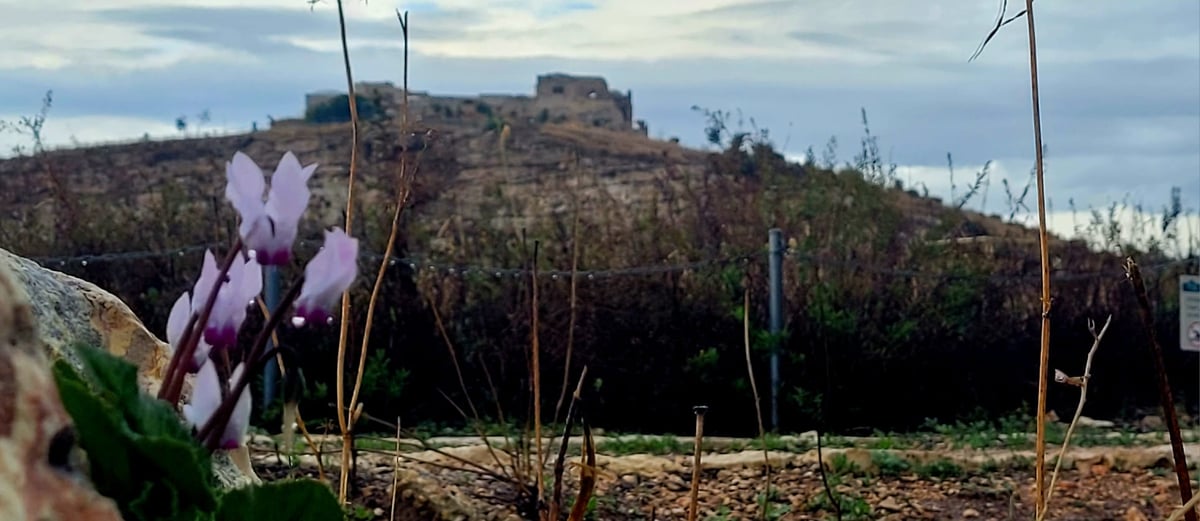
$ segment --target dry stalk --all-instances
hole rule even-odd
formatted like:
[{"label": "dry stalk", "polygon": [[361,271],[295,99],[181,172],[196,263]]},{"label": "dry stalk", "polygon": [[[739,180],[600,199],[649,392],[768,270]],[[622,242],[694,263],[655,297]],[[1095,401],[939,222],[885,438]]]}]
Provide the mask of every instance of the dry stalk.
[{"label": "dry stalk", "polygon": [[327,482],[327,477],[323,461],[323,454],[322,447],[323,441],[319,442],[315,442],[307,430],[305,423],[297,410],[296,422],[307,444],[313,451],[315,457],[318,470],[318,477],[323,482]]},{"label": "dry stalk", "polygon": [[474,430],[486,446],[489,453],[499,468],[503,470],[504,466],[496,454],[490,440],[482,427],[482,420],[469,394],[457,355],[456,350],[445,328],[436,304],[431,297],[427,297],[427,301],[434,315],[435,323],[440,335],[443,339],[451,358],[460,386],[471,412],[471,417],[447,396],[443,394],[459,413],[472,424]]},{"label": "dry stalk", "polygon": [[1195,514],[1197,505],[1200,501],[1200,495],[1196,495],[1183,506],[1172,513],[1166,521],[1177,521],[1190,513]]},{"label": "dry stalk", "polygon": [[596,454],[595,445],[590,426],[585,415],[581,415],[581,422],[583,431],[582,464],[580,468],[580,489],[576,497],[567,521],[583,521],[587,511],[588,504],[595,488],[596,478]]},{"label": "dry stalk", "polygon": [[[748,286],[744,291],[743,314],[743,325],[745,353],[749,380],[754,399],[755,409],[760,437],[764,454],[765,484],[764,497],[770,498],[772,484],[768,445],[767,446],[760,400],[754,375],[751,353],[749,310],[750,306],[750,291]],[[766,519],[766,500],[760,506],[760,519]]]},{"label": "dry stalk", "polygon": [[[313,452],[318,469],[318,477],[320,481],[325,482],[326,476],[320,447],[316,445],[307,430],[297,406],[294,412],[294,420],[296,425],[300,430],[308,446]],[[292,451],[293,445],[290,439],[293,435],[291,426],[285,419],[282,429],[285,439],[284,447],[289,453]],[[257,299],[258,306],[265,320],[269,320],[270,312],[262,299]],[[286,377],[287,373],[287,368],[283,361],[281,353],[276,353],[276,358],[281,374]],[[271,331],[271,340],[276,347],[280,346],[277,331]]]},{"label": "dry stalk", "polygon": [[[351,452],[353,448],[349,410],[345,408],[345,359],[349,333],[350,311],[350,294],[348,290],[342,294],[341,308],[341,319],[336,367],[336,380],[337,418],[340,432],[342,436],[341,467],[339,479],[338,498],[341,503],[345,504],[349,490],[349,472],[351,468]],[[348,172],[345,221],[345,231],[347,235],[352,235],[354,207],[354,184],[356,176],[359,141],[359,120],[352,72],[346,35],[346,27],[342,0],[337,0],[339,27],[345,73],[348,91],[348,102],[351,121],[351,148]]]},{"label": "dry stalk", "polygon": [[539,241],[535,241],[533,251],[530,282],[531,286],[531,333],[532,369],[534,432],[536,452],[535,457],[538,467],[534,475],[537,487],[537,502],[540,506],[545,496],[545,485],[541,474],[542,468],[544,468],[541,411],[540,351],[539,340],[539,313],[537,269],[539,245]]},{"label": "dry stalk", "polygon": [[568,408],[563,435],[559,444],[559,450],[554,467],[554,484],[550,506],[550,520],[558,520],[562,498],[562,480],[571,431],[574,419],[581,396],[583,384],[586,378],[587,366],[584,366]]},{"label": "dry stalk", "polygon": [[390,520],[395,521],[396,517],[396,501],[398,489],[399,473],[399,467],[398,463],[400,454],[401,434],[401,424],[400,417],[396,418],[396,441],[395,456],[393,459],[393,479],[390,496]]},{"label": "dry stalk", "polygon": [[[1070,440],[1081,416],[1086,401],[1088,386],[1090,381],[1093,358],[1099,347],[1102,339],[1110,324],[1113,316],[1109,315],[1100,331],[1096,331],[1094,322],[1089,319],[1088,328],[1094,340],[1093,344],[1087,355],[1083,375],[1077,379],[1062,378],[1065,383],[1076,384],[1080,387],[1080,398],[1073,418],[1067,429],[1062,445],[1059,451],[1046,493],[1046,500],[1047,507],[1052,496],[1065,452],[1069,446]],[[1037,521],[1043,521],[1049,509],[1044,509],[1037,517]]]},{"label": "dry stalk", "polygon": [[[397,457],[417,462],[454,470],[470,472],[488,476],[500,481],[511,481],[509,478],[480,464],[441,449],[414,435],[407,437],[414,441],[409,444],[463,464],[464,467],[456,467],[399,455]],[[397,424],[374,417],[364,412],[361,416],[366,419],[393,429],[399,428]],[[367,449],[360,449],[364,452],[377,453],[391,456],[396,454],[390,452]]]},{"label": "dry stalk", "polygon": [[[397,235],[401,216],[411,191],[409,183],[416,170],[416,164],[409,166],[409,157],[406,150],[401,158],[399,180],[388,240],[383,253],[369,300],[363,332],[355,381],[349,404],[345,406],[344,364],[346,347],[348,342],[349,304],[349,292],[343,293],[341,334],[339,340],[337,378],[338,420],[343,438],[342,453],[342,470],[339,483],[339,498],[344,504],[348,492],[351,472],[353,465],[350,460],[354,449],[353,428],[362,405],[358,400],[364,375],[371,330],[376,307]],[[338,5],[340,35],[348,85],[348,95],[352,124],[352,144],[345,231],[350,235],[353,215],[353,185],[359,145],[357,109],[345,31],[344,13],[341,0]],[[407,107],[408,86],[407,81],[407,59],[408,37],[407,13],[403,16],[396,12],[401,25],[404,47],[404,62],[403,107],[401,123],[402,134],[407,131],[408,120]]]},{"label": "dry stalk", "polygon": [[[1138,264],[1131,258],[1127,258],[1125,268],[1137,300],[1142,323],[1147,335],[1150,354],[1155,367],[1161,404],[1169,432],[1175,471],[1180,492],[1181,504],[1187,504],[1192,498],[1191,481],[1190,477],[1172,393],[1166,371],[1161,348],[1156,335],[1153,315],[1146,288]],[[1200,519],[1194,510],[1184,511],[1186,521],[1196,521]]]},{"label": "dry stalk", "polygon": [[704,418],[708,406],[695,406],[694,411],[696,416],[696,420],[694,444],[694,455],[689,500],[689,509],[687,519],[689,521],[696,521],[698,512],[698,498],[702,467],[701,465]]},{"label": "dry stalk", "polygon": [[1026,19],[1029,45],[1031,91],[1036,163],[1035,165],[1039,224],[1039,245],[1042,286],[1041,291],[1042,308],[1038,389],[1035,476],[1035,514],[1039,519],[1044,513],[1046,497],[1044,484],[1045,460],[1045,420],[1048,377],[1051,305],[1049,247],[1046,217],[1043,146],[1041,132],[1037,62],[1037,50],[1032,0],[1025,0],[1025,10],[1007,19],[1004,18],[1008,0],[1003,0],[996,24],[968,61],[972,61],[980,55],[987,44],[1002,27],[1024,15]]},{"label": "dry stalk", "polygon": [[1049,239],[1047,229],[1046,203],[1044,175],[1044,163],[1040,116],[1037,62],[1037,50],[1032,0],[1026,0],[1026,15],[1029,43],[1032,112],[1033,118],[1035,149],[1037,197],[1041,275],[1041,329],[1038,389],[1035,477],[1035,515],[1044,515],[1046,496],[1044,485],[1045,463],[1045,420],[1048,383],[1048,373],[1050,342],[1050,317],[1052,302],[1050,281]]}]

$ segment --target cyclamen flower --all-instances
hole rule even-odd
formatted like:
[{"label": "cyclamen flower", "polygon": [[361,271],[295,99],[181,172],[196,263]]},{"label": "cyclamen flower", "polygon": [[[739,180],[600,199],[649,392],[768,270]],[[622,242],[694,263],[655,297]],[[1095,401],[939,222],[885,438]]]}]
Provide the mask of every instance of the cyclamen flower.
[{"label": "cyclamen flower", "polygon": [[[209,420],[221,403],[221,387],[214,363],[210,361],[202,366],[197,375],[190,402],[181,406],[185,420],[198,430]],[[247,433],[252,405],[248,385],[240,395],[221,437],[219,447],[223,449],[236,449],[244,443]],[[229,382],[231,388],[238,379],[244,368],[240,362],[233,370]]]},{"label": "cyclamen flower", "polygon": [[226,196],[240,215],[239,233],[250,256],[262,265],[283,265],[290,261],[293,243],[297,235],[299,222],[309,202],[310,192],[306,183],[318,166],[314,164],[302,167],[295,155],[290,151],[285,153],[271,178],[271,185],[264,201],[265,181],[263,172],[251,158],[242,152],[237,152],[226,168],[227,177]]},{"label": "cyclamen flower", "polygon": [[[193,313],[192,302],[188,292],[184,292],[175,303],[171,310],[168,320],[166,334],[172,353],[180,349],[187,324]],[[187,373],[196,373],[204,363],[208,356],[211,346],[201,337],[197,343],[191,363],[187,367]]]},{"label": "cyclamen flower", "polygon": [[[225,348],[233,346],[236,342],[238,332],[247,315],[246,309],[262,290],[262,273],[260,265],[253,259],[244,262],[240,255],[236,256],[227,273],[227,278],[221,285],[204,330],[204,340],[215,347]],[[193,290],[192,309],[198,312],[206,303],[210,292],[220,272],[211,250],[206,252],[200,276]]]},{"label": "cyclamen flower", "polygon": [[336,227],[325,232],[325,242],[323,247],[308,263],[305,270],[305,278],[301,292],[296,302],[296,314],[292,320],[294,325],[302,326],[306,323],[328,323],[332,320],[331,309],[342,293],[346,291],[353,282],[357,275],[358,240],[349,236],[340,228]]}]

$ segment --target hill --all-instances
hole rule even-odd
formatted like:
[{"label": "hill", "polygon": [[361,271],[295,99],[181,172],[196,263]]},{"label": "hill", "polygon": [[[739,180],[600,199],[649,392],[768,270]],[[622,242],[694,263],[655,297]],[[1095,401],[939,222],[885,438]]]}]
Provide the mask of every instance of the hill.
[{"label": "hill", "polygon": [[[455,378],[445,342],[456,345],[467,380],[466,395],[523,411],[528,386],[524,358],[529,337],[528,266],[534,239],[540,242],[543,366],[556,391],[568,356],[606,384],[596,391],[595,419],[614,428],[656,430],[686,429],[691,404],[705,402],[727,415],[714,421],[714,432],[747,432],[753,423],[746,388],[741,319],[743,290],[749,291],[757,368],[772,348],[783,349],[781,407],[785,428],[808,427],[821,415],[837,429],[912,427],[927,417],[1001,416],[1035,396],[1038,264],[1035,231],[908,192],[870,160],[840,171],[786,162],[767,142],[750,135],[723,135],[721,152],[703,152],[648,138],[642,132],[565,122],[426,121],[407,133],[387,118],[364,123],[359,151],[356,231],[371,253],[384,249],[401,160],[419,163],[396,251],[403,261],[385,279],[385,316],[377,319],[367,400],[377,417],[411,416],[423,421],[456,421],[439,392],[461,401],[465,393],[445,386]],[[197,244],[227,245],[237,223],[223,196],[225,160],[243,150],[269,170],[286,150],[319,167],[311,185],[315,196],[300,248],[312,250],[322,228],[342,223],[351,148],[349,125],[282,121],[267,130],[233,136],[177,140],[60,151],[0,161],[0,246],[105,286],[130,303],[154,331],[162,331],[170,301],[192,281],[199,263]],[[1117,257],[1093,252],[1082,243],[1054,240],[1056,367],[1076,367],[1090,342],[1084,322],[1114,312],[1113,343],[1140,343],[1139,328]],[[1145,356],[1115,349],[1096,365],[1099,384],[1088,401],[1096,416],[1130,414],[1155,401]],[[766,234],[770,227],[782,228],[789,247],[785,260],[786,335],[766,333]],[[324,362],[336,338],[290,333],[285,337],[312,356],[310,383],[327,386],[333,379]],[[1188,353],[1169,352],[1182,388],[1197,381],[1184,370]],[[1060,392],[1050,403],[1067,411],[1075,397]],[[315,395],[312,414],[326,414],[327,399]],[[373,275],[378,258],[367,254],[362,273]],[[1156,285],[1164,302],[1170,302],[1169,284]],[[149,253],[83,258],[87,255],[133,251]],[[568,282],[572,264],[580,270],[577,285]]]}]

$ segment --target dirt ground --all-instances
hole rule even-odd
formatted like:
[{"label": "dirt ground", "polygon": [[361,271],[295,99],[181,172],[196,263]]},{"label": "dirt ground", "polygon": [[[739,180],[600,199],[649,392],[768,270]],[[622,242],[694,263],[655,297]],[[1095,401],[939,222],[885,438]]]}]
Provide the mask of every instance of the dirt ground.
[{"label": "dirt ground", "polygon": [[[1029,469],[963,470],[951,467],[938,472],[890,472],[888,476],[855,471],[826,472],[833,493],[840,499],[842,520],[987,520],[1032,519],[1033,475]],[[824,488],[818,464],[793,461],[780,464],[771,477],[773,492],[763,502],[766,485],[762,466],[734,465],[703,471],[699,492],[699,520],[759,519],[759,509],[765,506],[768,520],[817,520],[838,519]],[[1175,475],[1161,465],[1136,469],[1120,468],[1100,463],[1079,468],[1064,469],[1052,496],[1049,519],[1063,521],[1135,520],[1164,520],[1180,502]],[[509,480],[475,471],[449,469],[455,465],[418,463],[403,460],[396,516],[398,520],[469,519],[513,521],[532,518],[533,504]],[[641,464],[650,458],[635,455],[611,458],[602,469],[587,520],[686,520],[691,471],[685,464],[664,468],[622,466],[622,457]],[[394,473],[393,458],[379,454],[361,454],[352,497],[358,518],[364,521],[390,519]],[[255,469],[263,479],[318,475],[314,464],[291,465],[279,456],[260,453],[256,457]],[[564,488],[568,504],[577,484],[578,468],[568,470]]]}]

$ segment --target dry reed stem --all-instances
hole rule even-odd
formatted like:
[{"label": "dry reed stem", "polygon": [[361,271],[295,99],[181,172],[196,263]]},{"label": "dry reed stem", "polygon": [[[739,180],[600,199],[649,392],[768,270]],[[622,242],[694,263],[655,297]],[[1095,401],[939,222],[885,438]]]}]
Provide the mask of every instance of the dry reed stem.
[{"label": "dry reed stem", "polygon": [[702,465],[702,446],[703,436],[704,416],[707,410],[707,406],[696,406],[694,410],[696,417],[693,464],[689,498],[689,508],[687,518],[688,521],[696,521],[698,512],[698,496]]},{"label": "dry reed stem", "polygon": [[[1154,319],[1146,288],[1138,264],[1131,258],[1127,258],[1125,266],[1126,272],[1134,291],[1142,323],[1148,337],[1148,345],[1156,373],[1160,400],[1170,439],[1172,449],[1174,468],[1178,482],[1181,504],[1187,504],[1192,498],[1191,481],[1190,477],[1172,393],[1163,359],[1162,350],[1156,335]],[[1184,515],[1187,521],[1196,521],[1200,519],[1194,511],[1185,511]]]},{"label": "dry reed stem", "polygon": [[1035,477],[1035,515],[1044,515],[1046,496],[1044,485],[1045,463],[1045,420],[1048,385],[1048,374],[1050,343],[1050,316],[1052,303],[1050,281],[1049,238],[1048,240],[1044,172],[1044,162],[1040,118],[1037,60],[1037,50],[1032,0],[1026,0],[1026,15],[1029,43],[1031,93],[1035,148],[1037,196],[1041,277],[1041,330],[1038,389]]},{"label": "dry reed stem", "polygon": [[318,477],[323,482],[327,482],[327,477],[323,461],[321,445],[325,442],[315,442],[307,430],[305,423],[300,415],[299,411],[297,411],[296,421],[299,428],[308,445],[313,451],[318,469]]},{"label": "dry reed stem", "polygon": [[[339,502],[345,505],[349,487],[349,472],[351,465],[351,454],[353,443],[349,418],[349,409],[344,408],[345,400],[345,359],[349,333],[350,309],[350,292],[346,291],[342,293],[341,310],[341,319],[336,367],[336,379],[337,419],[343,442],[338,494]],[[352,236],[354,205],[354,183],[356,175],[359,144],[359,120],[351,65],[348,48],[343,4],[342,0],[337,0],[340,38],[348,90],[348,102],[351,121],[351,150],[348,171],[345,224],[345,233]]]},{"label": "dry reed stem", "polygon": [[[1081,416],[1086,401],[1088,386],[1090,381],[1093,359],[1100,345],[1101,341],[1111,322],[1111,313],[1098,333],[1095,329],[1095,323],[1089,319],[1088,328],[1094,340],[1093,344],[1087,355],[1083,373],[1080,379],[1080,396],[1074,416],[1067,430],[1061,447],[1059,451],[1046,493],[1046,500],[1047,507],[1052,496],[1065,452],[1069,446],[1070,440]],[[1044,509],[1037,517],[1037,521],[1043,521],[1049,509]]]},{"label": "dry reed stem", "polygon": [[537,501],[540,506],[545,496],[545,484],[540,472],[544,469],[541,411],[540,351],[539,340],[539,313],[537,269],[539,246],[539,241],[535,241],[534,246],[531,267],[531,333],[532,369],[534,432],[536,452],[535,456],[538,466],[535,476],[537,488]]},{"label": "dry reed stem", "polygon": [[398,462],[400,453],[401,435],[401,424],[400,417],[396,418],[396,441],[395,456],[393,459],[393,479],[390,496],[390,511],[389,520],[395,521],[396,517],[396,510],[399,475],[399,467]]},{"label": "dry reed stem", "polygon": [[587,366],[584,366],[575,389],[565,420],[564,432],[559,444],[559,450],[554,467],[554,484],[550,507],[550,520],[558,520],[562,497],[562,478],[565,467],[565,462],[571,430],[576,410],[576,406],[581,398],[582,389],[587,373]]},{"label": "dry reed stem", "polygon": [[583,521],[587,512],[587,508],[595,488],[596,478],[596,449],[589,422],[588,424],[585,414],[581,420],[583,432],[582,464],[580,468],[580,490],[576,497],[567,521]]},{"label": "dry reed stem", "polygon": [[1190,513],[1194,515],[1196,511],[1197,504],[1200,503],[1200,495],[1196,495],[1183,506],[1175,511],[1168,517],[1166,521],[1177,521]]},{"label": "dry reed stem", "polygon": [[[754,400],[757,423],[763,450],[765,475],[765,484],[764,497],[769,499],[772,485],[768,446],[767,446],[760,400],[753,369],[751,354],[749,311],[750,307],[750,291],[748,285],[744,291],[743,314],[743,326],[745,354],[749,380]],[[760,519],[766,519],[766,503],[765,499],[760,506]]]},{"label": "dry reed stem", "polygon": [[[365,370],[371,330],[378,299],[389,264],[398,232],[400,217],[408,198],[409,191],[406,187],[401,186],[392,219],[388,240],[383,253],[369,299],[364,328],[362,332],[361,346],[355,382],[348,408],[353,410],[357,405]],[[402,159],[401,164],[402,174],[401,183],[404,182],[403,170],[407,167],[406,160]]]}]

